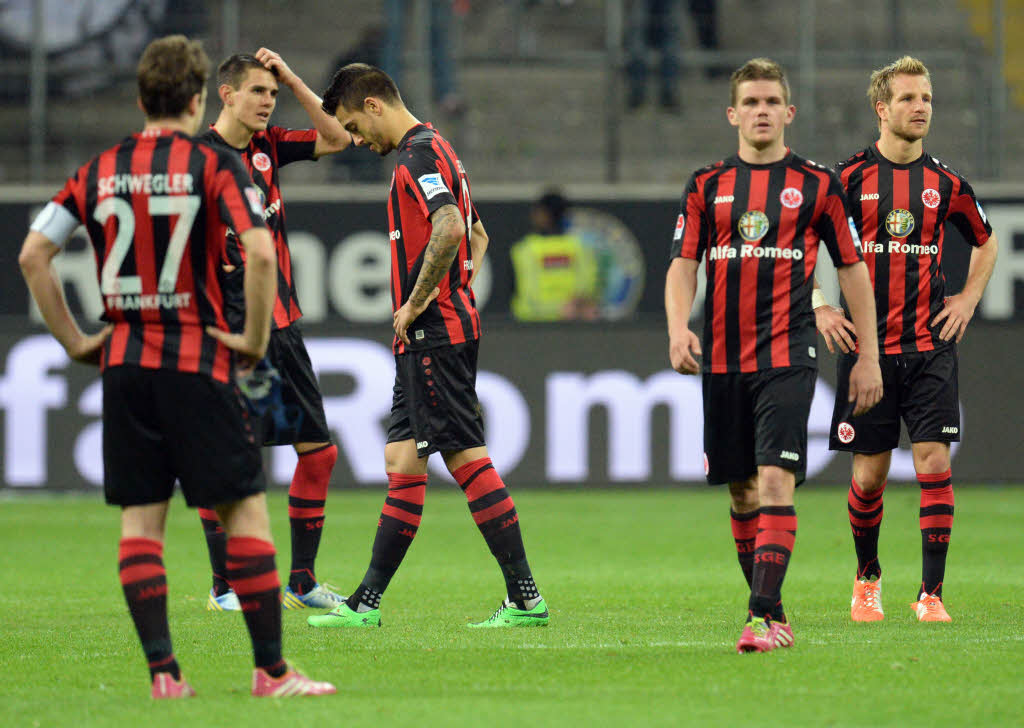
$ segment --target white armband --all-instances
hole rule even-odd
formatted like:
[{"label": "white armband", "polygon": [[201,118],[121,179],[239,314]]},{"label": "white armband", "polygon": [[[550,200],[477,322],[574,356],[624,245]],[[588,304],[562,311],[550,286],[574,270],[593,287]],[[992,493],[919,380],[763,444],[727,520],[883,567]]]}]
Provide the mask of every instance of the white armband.
[{"label": "white armband", "polygon": [[56,245],[62,247],[80,223],[67,209],[51,201],[46,206],[37,216],[31,225],[30,230],[39,232]]},{"label": "white armband", "polygon": [[820,307],[829,305],[828,301],[820,288],[814,288],[812,294],[812,309],[816,309]]}]

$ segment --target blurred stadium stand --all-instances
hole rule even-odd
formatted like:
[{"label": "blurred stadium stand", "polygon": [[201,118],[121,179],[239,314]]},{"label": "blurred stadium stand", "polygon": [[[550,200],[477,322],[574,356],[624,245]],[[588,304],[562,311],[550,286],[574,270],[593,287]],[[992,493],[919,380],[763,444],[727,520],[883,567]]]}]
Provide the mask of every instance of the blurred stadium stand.
[{"label": "blurred stadium stand", "polygon": [[[1024,27],[1024,2],[936,0],[925,5],[887,0],[719,0],[720,56],[699,50],[691,23],[683,22],[682,110],[668,115],[654,105],[626,113],[621,48],[623,0],[460,0],[456,7],[456,53],[460,88],[469,110],[451,119],[432,110],[425,67],[425,33],[414,19],[410,26],[404,92],[415,114],[438,125],[456,144],[478,183],[573,184],[615,182],[681,186],[691,170],[733,151],[736,133],[723,120],[728,98],[727,80],[707,78],[702,67],[720,61],[731,67],[754,55],[774,56],[789,68],[798,116],[787,138],[801,154],[829,164],[869,143],[877,132],[865,95],[868,72],[905,52],[920,56],[931,68],[936,92],[934,124],[926,148],[976,181],[1024,181],[1023,57],[1013,39],[1013,29]],[[334,60],[358,43],[366,28],[383,23],[383,2],[338,3],[327,0],[43,0],[47,32],[48,93],[44,105],[30,93],[33,0],[7,0],[0,7],[0,184],[57,183],[87,156],[139,126],[141,119],[134,102],[133,62],[148,36],[183,31],[203,37],[214,63],[232,51],[272,47],[315,89],[323,88]],[[318,184],[336,179],[331,161],[285,169],[285,183]],[[304,125],[304,113],[284,93],[273,120],[280,125]],[[425,2],[414,3],[415,18],[426,18]],[[217,102],[212,93],[207,118],[214,119]]]}]

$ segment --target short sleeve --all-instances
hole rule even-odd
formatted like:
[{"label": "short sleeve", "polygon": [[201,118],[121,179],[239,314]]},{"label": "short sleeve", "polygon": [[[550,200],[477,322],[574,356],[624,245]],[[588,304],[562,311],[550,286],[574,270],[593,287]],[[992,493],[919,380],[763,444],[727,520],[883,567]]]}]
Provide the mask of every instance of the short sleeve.
[{"label": "short sleeve", "polygon": [[698,177],[696,173],[689,180],[681,200],[679,214],[677,218],[672,238],[670,258],[673,259],[678,257],[701,260],[707,248],[710,237],[710,228],[706,215],[702,186],[698,182]]},{"label": "short sleeve", "polygon": [[833,263],[837,268],[853,264],[863,260],[860,238],[850,214],[847,198],[837,175],[831,171],[827,171],[827,188],[821,210],[813,224],[814,230],[825,244]]},{"label": "short sleeve", "polygon": [[275,147],[278,167],[297,161],[316,161],[315,150],[318,133],[316,129],[290,129],[276,126],[272,126],[267,129],[267,137]]},{"label": "short sleeve", "polygon": [[218,202],[220,219],[232,230],[239,235],[254,227],[264,226],[264,210],[261,197],[237,155],[214,150],[217,154],[215,171],[210,184],[210,191]]},{"label": "short sleeve", "polygon": [[971,186],[966,179],[960,178],[960,187],[959,192],[952,201],[946,220],[955,226],[958,231],[969,244],[976,247],[980,246],[987,242],[992,233],[991,225]]},{"label": "short sleeve", "polygon": [[424,144],[414,144],[400,154],[398,178],[405,184],[409,193],[417,202],[424,215],[429,218],[436,210],[446,205],[457,205],[457,200],[441,170],[441,161],[431,146]]}]

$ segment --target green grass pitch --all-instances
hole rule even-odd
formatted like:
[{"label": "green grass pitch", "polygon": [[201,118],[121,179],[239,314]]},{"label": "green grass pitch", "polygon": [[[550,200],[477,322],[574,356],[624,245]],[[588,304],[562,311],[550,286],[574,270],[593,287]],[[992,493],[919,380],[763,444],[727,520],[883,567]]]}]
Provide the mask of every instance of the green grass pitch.
[{"label": "green grass pitch", "polygon": [[[150,699],[144,658],[123,602],[116,571],[118,513],[93,497],[0,499],[0,726],[226,726],[230,725],[461,726],[708,726],[1021,725],[1024,720],[1024,625],[1021,526],[1024,519],[1024,487],[959,486],[945,593],[953,624],[917,624],[908,605],[921,575],[916,486],[889,487],[881,540],[886,620],[874,625],[851,624],[848,607],[855,564],[842,487],[798,490],[799,533],[783,596],[796,634],[796,647],[764,655],[736,655],[734,649],[745,611],[746,591],[731,542],[724,489],[688,488],[628,492],[519,490],[515,494],[531,563],[553,617],[549,628],[467,631],[463,623],[488,616],[504,593],[500,576],[458,493],[439,483],[430,487],[420,534],[382,603],[383,628],[370,630],[312,630],[305,625],[306,612],[284,612],[285,655],[314,677],[336,682],[338,696],[278,701],[249,698],[251,654],[241,615],[204,611],[209,568],[198,518],[177,499],[170,515],[166,551],[172,633],[179,662],[200,697],[189,701],[155,703]],[[354,588],[366,567],[383,493],[339,489],[330,496],[318,570],[321,578],[345,590]],[[282,572],[289,554],[285,495],[275,491],[270,501]]]}]

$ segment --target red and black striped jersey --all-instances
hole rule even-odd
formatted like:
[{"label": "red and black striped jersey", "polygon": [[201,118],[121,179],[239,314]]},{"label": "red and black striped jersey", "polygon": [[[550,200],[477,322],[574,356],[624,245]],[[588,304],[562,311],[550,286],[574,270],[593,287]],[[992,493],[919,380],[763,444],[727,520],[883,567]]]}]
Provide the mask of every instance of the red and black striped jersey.
[{"label": "red and black striped jersey", "polygon": [[788,152],[779,162],[761,165],[749,164],[734,156],[693,173],[683,196],[672,243],[672,256],[705,261],[707,277],[705,307],[703,371],[714,373],[750,372],[786,366],[815,366],[816,327],[810,299],[819,243],[823,241],[835,265],[843,266],[860,262],[859,242],[848,216],[846,200],[837,176],[827,168]]},{"label": "red and black striped jersey", "polygon": [[464,168],[450,144],[429,124],[418,124],[408,131],[397,147],[398,161],[393,175],[388,204],[389,227],[392,261],[391,279],[393,310],[397,311],[408,299],[414,289],[432,231],[430,216],[443,205],[456,205],[466,222],[466,232],[448,274],[439,284],[440,293],[408,329],[410,344],[407,348],[396,335],[393,346],[395,353],[444,345],[453,345],[479,338],[481,332],[480,319],[469,282],[472,273],[471,228],[479,218],[471,200],[470,185]]},{"label": "red and black striped jersey", "polygon": [[[272,326],[276,329],[287,327],[302,315],[295,289],[285,223],[285,214],[279,182],[279,168],[295,161],[313,160],[317,137],[316,129],[293,130],[271,125],[266,130],[255,133],[247,147],[241,149],[230,146],[212,126],[198,137],[212,144],[234,152],[240,156],[263,200],[266,223],[272,234],[277,255],[278,269],[277,296],[274,308]],[[239,267],[244,265],[244,251],[235,235],[229,233],[225,263]],[[234,328],[240,328],[244,321],[231,321]],[[240,275],[233,280],[241,282]]]},{"label": "red and black striped jersey", "polygon": [[133,135],[84,164],[52,200],[85,226],[95,254],[105,309],[103,319],[116,325],[104,348],[101,366],[136,365],[146,368],[202,373],[224,382],[231,378],[231,351],[205,333],[204,326],[227,329],[219,275],[225,247],[224,225],[241,233],[263,224],[263,210],[257,190],[237,159],[179,132],[156,129]]},{"label": "red and black striped jersey", "polygon": [[863,252],[874,288],[877,312],[879,348],[884,355],[934,350],[951,344],[939,338],[941,327],[930,328],[929,324],[942,309],[946,291],[941,263],[946,222],[953,224],[970,245],[979,246],[988,241],[992,229],[969,183],[960,175],[937,159],[926,154],[908,165],[889,162],[873,145],[836,166],[848,196],[852,218],[863,242]]}]

